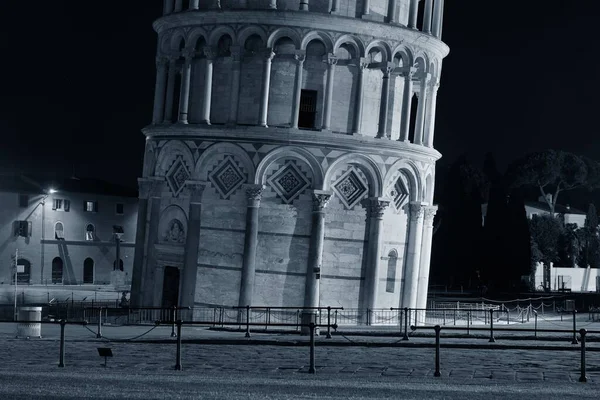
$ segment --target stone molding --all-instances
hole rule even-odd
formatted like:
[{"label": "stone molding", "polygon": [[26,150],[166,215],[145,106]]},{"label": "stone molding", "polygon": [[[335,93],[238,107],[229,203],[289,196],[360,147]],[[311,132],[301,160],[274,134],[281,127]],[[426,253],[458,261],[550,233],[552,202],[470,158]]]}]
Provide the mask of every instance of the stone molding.
[{"label": "stone molding", "polygon": [[411,222],[412,221],[414,221],[423,220],[425,213],[426,204],[419,202],[411,202],[409,205]]},{"label": "stone molding", "polygon": [[328,203],[331,199],[333,195],[333,192],[329,191],[317,190],[313,190],[312,197],[313,208],[313,212],[320,212],[324,211]]},{"label": "stone molding", "polygon": [[426,224],[431,225],[432,225],[433,221],[438,209],[438,206],[424,206],[424,220]]},{"label": "stone molding", "polygon": [[260,201],[261,201],[263,192],[267,186],[259,184],[244,184],[245,191],[249,205],[250,206],[257,206]]},{"label": "stone molding", "polygon": [[190,198],[190,203],[201,203],[202,195],[207,184],[207,182],[201,181],[185,180],[185,189],[187,194]]},{"label": "stone molding", "polygon": [[369,218],[376,218],[380,219],[383,218],[385,211],[391,203],[390,199],[378,197],[374,197],[366,199],[365,206],[366,206]]}]

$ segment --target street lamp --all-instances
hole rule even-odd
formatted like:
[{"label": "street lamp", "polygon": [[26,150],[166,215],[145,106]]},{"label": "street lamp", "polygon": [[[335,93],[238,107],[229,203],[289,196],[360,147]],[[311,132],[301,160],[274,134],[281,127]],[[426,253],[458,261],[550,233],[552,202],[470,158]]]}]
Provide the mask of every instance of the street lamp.
[{"label": "street lamp", "polygon": [[120,245],[121,239],[124,233],[123,228],[122,226],[117,225],[113,225],[113,234],[115,239],[116,245],[116,255],[115,266],[114,270],[120,270]]},{"label": "street lamp", "polygon": [[45,283],[44,282],[44,264],[45,248],[44,244],[45,238],[45,200],[50,194],[54,194],[59,191],[53,188],[50,188],[46,190],[44,195],[40,203],[42,207],[41,230],[41,263],[40,267],[41,279],[41,284]]}]

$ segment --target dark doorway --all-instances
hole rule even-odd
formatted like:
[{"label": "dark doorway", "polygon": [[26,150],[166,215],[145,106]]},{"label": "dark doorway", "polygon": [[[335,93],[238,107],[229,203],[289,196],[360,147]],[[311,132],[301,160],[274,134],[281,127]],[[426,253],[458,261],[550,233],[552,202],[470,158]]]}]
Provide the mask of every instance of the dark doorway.
[{"label": "dark doorway", "polygon": [[55,284],[62,284],[63,282],[63,260],[59,257],[55,257],[52,261],[52,283]]},{"label": "dark doorway", "polygon": [[94,263],[93,259],[89,258],[84,259],[83,278],[83,283],[86,284],[93,284],[94,280]]},{"label": "dark doorway", "polygon": [[[31,265],[29,261],[25,259],[20,258],[16,261],[19,266],[23,266],[23,272],[17,272],[17,281],[18,285],[26,285],[30,284],[31,269]],[[14,274],[12,274],[12,282],[14,285]]]},{"label": "dark doorway", "polygon": [[316,112],[317,98],[317,91],[311,90],[301,90],[300,108],[299,111],[298,127],[301,128],[314,129],[315,127]]},{"label": "dark doorway", "polygon": [[164,272],[163,288],[162,305],[164,307],[169,307],[178,306],[179,289],[179,285],[180,273],[178,268],[174,267],[165,267]]}]

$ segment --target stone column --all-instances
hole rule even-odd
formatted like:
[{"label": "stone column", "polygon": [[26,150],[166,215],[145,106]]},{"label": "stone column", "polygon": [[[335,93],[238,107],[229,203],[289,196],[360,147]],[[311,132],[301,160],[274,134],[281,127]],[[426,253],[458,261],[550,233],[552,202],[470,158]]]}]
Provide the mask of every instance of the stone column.
[{"label": "stone column", "polygon": [[394,67],[393,63],[388,62],[386,66],[382,70],[383,72],[382,89],[379,116],[379,125],[378,129],[377,138],[384,138],[388,136],[387,133],[389,106],[390,78],[390,73]]},{"label": "stone column", "polygon": [[261,97],[260,110],[260,114],[259,125],[263,127],[268,127],[267,123],[268,111],[268,106],[270,86],[270,78],[271,72],[272,60],[275,55],[271,48],[267,48],[264,57],[263,77]]},{"label": "stone column", "polygon": [[388,22],[391,23],[397,23],[397,0],[391,0],[389,1],[388,10]]},{"label": "stone column", "polygon": [[303,75],[303,64],[305,60],[305,51],[297,51],[295,57],[297,64],[296,63],[295,79],[294,94],[292,111],[291,122],[290,127],[297,129],[298,127],[298,123],[300,106]]},{"label": "stone column", "polygon": [[240,84],[241,70],[241,63],[242,51],[240,46],[231,46],[231,55],[233,60],[232,67],[231,99],[230,104],[230,113],[228,123],[228,125],[237,125],[237,119],[239,103]]},{"label": "stone column", "polygon": [[177,12],[178,12],[182,11],[183,5],[183,0],[175,0],[175,7],[174,11]]},{"label": "stone column", "polygon": [[190,4],[189,9],[192,10],[198,10],[199,8],[199,0],[190,0]]},{"label": "stone column", "polygon": [[444,0],[436,0],[435,3],[433,13],[433,19],[432,32],[435,37],[441,38],[442,17],[444,4]]},{"label": "stone column", "polygon": [[355,104],[353,127],[353,134],[357,135],[360,133],[362,121],[363,104],[364,84],[364,72],[369,64],[365,58],[360,58],[358,66],[359,67],[358,76],[358,82],[356,95]]},{"label": "stone column", "polygon": [[277,8],[277,0],[269,0],[269,9],[271,9],[276,10]]},{"label": "stone column", "polygon": [[423,31],[427,33],[431,33],[432,18],[432,14],[433,0],[425,0],[424,13]]},{"label": "stone column", "polygon": [[[332,192],[317,190],[313,190],[313,202],[312,223],[305,286],[305,296],[304,307],[319,307],[319,283],[321,271],[322,258],[325,228],[325,208],[332,196]],[[302,323],[315,322],[316,310],[305,310],[302,314]],[[306,328],[303,328],[303,332],[307,332]]]},{"label": "stone column", "polygon": [[418,105],[416,121],[415,126],[414,143],[421,145],[423,144],[423,139],[424,129],[426,114],[428,99],[428,92],[427,88],[429,81],[429,74],[426,74],[421,80],[418,101]]},{"label": "stone column", "polygon": [[418,6],[418,4],[419,0],[411,0],[410,4],[409,13],[409,24],[408,22],[409,27],[413,29],[417,29]]},{"label": "stone column", "polygon": [[422,203],[418,202],[410,202],[410,214],[407,256],[404,271],[404,285],[402,297],[402,307],[417,308],[417,299],[418,281],[422,241],[424,208]]},{"label": "stone column", "polygon": [[153,124],[158,124],[164,121],[164,117],[165,101],[165,97],[167,74],[167,66],[168,60],[163,57],[157,57],[156,62],[157,69],[157,73],[155,87],[154,107],[153,114]]},{"label": "stone column", "polygon": [[187,307],[193,307],[194,305],[196,288],[198,259],[201,225],[202,197],[206,182],[192,181],[186,181],[185,185],[189,195],[190,199],[188,223],[184,252],[184,263],[181,282],[180,306]]},{"label": "stone column", "polygon": [[169,68],[167,86],[166,100],[164,116],[164,123],[172,124],[173,120],[173,106],[175,86],[175,80],[177,72],[177,63],[176,59],[172,58],[169,62]]},{"label": "stone column", "polygon": [[265,187],[261,185],[248,184],[246,187],[246,193],[248,202],[246,216],[246,227],[240,290],[239,307],[252,306],[254,284],[255,280],[255,271],[256,267],[255,262],[257,250],[258,238],[259,214],[260,201]]},{"label": "stone column", "polygon": [[309,0],[300,0],[299,9],[301,11],[309,11]]},{"label": "stone column", "polygon": [[143,298],[142,292],[144,273],[144,250],[146,247],[146,230],[148,218],[148,206],[149,198],[155,185],[156,180],[145,178],[138,178],[138,184],[139,190],[138,211],[135,242],[134,257],[132,272],[131,294],[130,299],[132,307],[141,307]]},{"label": "stone column", "polygon": [[429,96],[429,104],[427,112],[427,121],[425,125],[425,135],[424,144],[428,147],[433,147],[433,143],[434,135],[436,112],[437,102],[437,93],[439,88],[439,84],[434,82],[431,86],[431,92]]},{"label": "stone column", "polygon": [[142,266],[143,272],[143,276],[141,284],[142,300],[142,305],[147,307],[157,305],[154,301],[155,297],[154,292],[155,283],[156,255],[155,245],[158,240],[158,229],[160,217],[161,205],[161,190],[164,183],[164,179],[158,178],[150,178],[155,180],[155,185],[150,195],[150,214],[147,235],[145,242],[146,259],[144,261]]},{"label": "stone column", "polygon": [[412,80],[413,74],[412,69],[406,72],[404,77],[405,81],[404,84],[402,106],[401,117],[401,121],[400,136],[399,141],[407,142],[409,139],[411,108],[412,108],[413,86]]},{"label": "stone column", "polygon": [[181,86],[180,91],[179,114],[178,122],[184,124],[188,124],[189,98],[190,91],[191,71],[191,64],[193,59],[195,55],[195,49],[187,49],[184,53],[185,61],[182,70]]},{"label": "stone column", "polygon": [[202,118],[201,123],[208,125],[210,125],[210,116],[211,110],[212,92],[213,70],[213,63],[215,55],[214,51],[209,47],[204,47],[205,59],[205,73],[204,94],[203,99]]},{"label": "stone column", "polygon": [[339,0],[332,0],[331,7],[331,8],[330,12],[333,13],[337,12],[339,4]]},{"label": "stone column", "polygon": [[327,77],[325,97],[324,118],[324,123],[322,129],[327,131],[331,130],[332,100],[333,102],[333,91],[335,75],[335,67],[337,63],[337,58],[331,54],[328,54],[326,61],[328,65],[327,73]]},{"label": "stone column", "polygon": [[417,300],[417,308],[422,309],[426,308],[427,304],[427,298],[429,275],[430,270],[431,252],[433,232],[433,221],[437,210],[437,206],[424,206],[424,224],[423,231],[422,248],[420,266],[418,277]]},{"label": "stone column", "polygon": [[363,17],[369,15],[370,13],[370,0],[363,0]]},{"label": "stone column", "polygon": [[164,0],[163,7],[163,15],[167,15],[172,13],[173,11],[173,0]]},{"label": "stone column", "polygon": [[366,268],[365,275],[365,308],[371,310],[377,307],[377,301],[379,274],[379,263],[381,256],[381,247],[383,232],[383,218],[385,210],[389,205],[390,201],[382,198],[369,198],[366,203],[367,213],[369,219],[368,228],[368,240]]}]

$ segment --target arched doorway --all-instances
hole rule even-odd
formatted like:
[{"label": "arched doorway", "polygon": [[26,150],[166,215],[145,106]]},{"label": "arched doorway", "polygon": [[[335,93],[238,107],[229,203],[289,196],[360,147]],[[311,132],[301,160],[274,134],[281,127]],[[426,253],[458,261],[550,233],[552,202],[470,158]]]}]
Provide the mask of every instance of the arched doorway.
[{"label": "arched doorway", "polygon": [[124,270],[124,264],[122,259],[119,259],[119,267],[117,270],[116,261],[117,260],[113,261],[113,270],[125,271]]},{"label": "arched doorway", "polygon": [[84,259],[83,274],[83,283],[86,284],[93,284],[94,282],[94,263],[93,259],[89,258]]},{"label": "arched doorway", "polygon": [[[17,265],[23,267],[22,272],[17,272],[17,285],[30,285],[31,269],[31,265],[29,261],[25,259],[19,258],[17,261]],[[12,274],[11,280],[14,285],[14,274]]]},{"label": "arched doorway", "polygon": [[178,268],[174,267],[168,266],[164,268],[163,290],[162,301],[162,307],[168,307],[178,306],[179,288],[180,272]]},{"label": "arched doorway", "polygon": [[62,258],[58,257],[55,257],[52,261],[52,283],[55,284],[62,284],[63,282],[63,262]]}]

